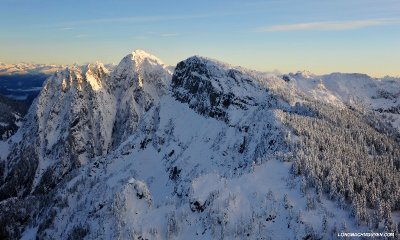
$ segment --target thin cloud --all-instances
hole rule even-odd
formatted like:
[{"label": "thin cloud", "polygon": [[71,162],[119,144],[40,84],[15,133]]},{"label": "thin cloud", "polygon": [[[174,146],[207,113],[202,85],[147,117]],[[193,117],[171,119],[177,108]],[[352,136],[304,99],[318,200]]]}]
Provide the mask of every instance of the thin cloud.
[{"label": "thin cloud", "polygon": [[78,38],[86,38],[90,36],[86,34],[85,34],[79,34],[73,37]]},{"label": "thin cloud", "polygon": [[76,28],[70,27],[61,27],[63,28],[59,28],[59,30],[66,31],[72,30]]},{"label": "thin cloud", "polygon": [[160,36],[163,37],[172,37],[177,36],[180,34],[174,33],[161,33]]},{"label": "thin cloud", "polygon": [[179,35],[178,33],[170,32],[164,32],[160,33],[151,31],[146,33],[148,35],[146,36],[153,37],[174,37]]},{"label": "thin cloud", "polygon": [[[174,19],[174,17],[153,16],[145,16],[141,17],[133,17],[113,18],[108,18],[92,19],[79,21],[69,22],[70,25],[92,25],[100,24],[121,23],[130,23],[149,22],[153,22],[165,20]],[[175,17],[175,18],[179,19],[179,16]]]},{"label": "thin cloud", "polygon": [[197,19],[218,18],[231,16],[248,15],[254,12],[242,11],[228,11],[226,12],[205,13],[186,15],[161,15],[139,16],[116,17],[104,18],[100,18],[86,19],[74,21],[54,23],[48,24],[39,25],[36,27],[43,28],[56,28],[58,29],[63,28],[66,26],[73,28],[77,28],[82,26],[86,26],[106,24],[132,24],[137,23],[158,22],[171,21],[186,20]]},{"label": "thin cloud", "polygon": [[[171,15],[137,16],[122,17],[108,18],[103,18],[91,19],[75,21],[60,23],[64,26],[66,25],[71,27],[76,26],[88,25],[109,24],[123,24],[132,23],[155,22],[179,20],[199,19],[216,17],[227,16],[243,14],[239,12],[227,12],[225,13],[211,13],[207,14],[189,15]],[[57,26],[57,24],[52,26]]]},{"label": "thin cloud", "polygon": [[393,25],[400,24],[400,19],[396,19],[390,18],[392,19],[370,19],[364,20],[342,21],[332,21],[312,22],[292,24],[282,25],[276,25],[264,27],[257,30],[257,32],[268,32],[289,31],[314,30],[319,30],[326,31],[331,30],[336,31],[358,29],[371,27],[378,26]]},{"label": "thin cloud", "polygon": [[147,39],[147,37],[145,36],[133,36],[132,38],[136,40],[140,40]]}]

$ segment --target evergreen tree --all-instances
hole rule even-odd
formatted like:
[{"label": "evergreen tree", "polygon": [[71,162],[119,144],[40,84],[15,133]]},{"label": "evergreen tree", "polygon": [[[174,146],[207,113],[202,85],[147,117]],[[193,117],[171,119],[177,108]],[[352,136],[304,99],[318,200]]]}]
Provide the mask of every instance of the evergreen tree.
[{"label": "evergreen tree", "polygon": [[322,221],[322,229],[323,233],[327,233],[326,232],[328,228],[328,222],[327,217],[324,213]]}]

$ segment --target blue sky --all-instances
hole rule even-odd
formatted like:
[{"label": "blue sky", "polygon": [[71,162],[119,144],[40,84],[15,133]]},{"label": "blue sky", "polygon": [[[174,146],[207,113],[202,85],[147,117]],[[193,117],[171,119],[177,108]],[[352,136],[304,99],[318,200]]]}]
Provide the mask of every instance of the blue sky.
[{"label": "blue sky", "polygon": [[271,71],[277,69],[283,72],[302,70],[309,70],[316,73],[340,72],[363,72],[374,76],[391,75],[400,75],[400,0],[394,0],[267,0],[225,1],[219,0],[187,1],[179,0],[172,1],[116,0],[75,0],[65,1],[43,0],[0,0],[0,61],[10,63],[27,62],[67,64],[92,62],[98,60],[106,63],[117,62],[125,55],[135,49],[140,48],[151,52],[168,64],[174,65],[179,61],[195,54],[214,58],[253,69]]}]

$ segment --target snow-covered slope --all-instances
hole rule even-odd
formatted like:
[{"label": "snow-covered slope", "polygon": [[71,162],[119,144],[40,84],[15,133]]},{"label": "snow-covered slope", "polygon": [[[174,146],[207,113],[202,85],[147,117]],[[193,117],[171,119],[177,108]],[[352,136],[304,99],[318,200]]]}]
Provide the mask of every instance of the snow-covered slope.
[{"label": "snow-covered slope", "polygon": [[[228,66],[200,57],[192,57],[178,64],[171,85],[171,94],[161,95],[159,103],[149,107],[143,119],[139,121],[137,131],[114,152],[105,158],[100,158],[83,169],[56,194],[67,207],[56,212],[54,226],[45,230],[33,227],[31,231],[38,231],[37,236],[62,238],[67,234],[84,234],[91,239],[102,235],[106,238],[141,238],[155,239],[176,238],[185,239],[263,237],[287,237],[311,235],[323,228],[319,220],[326,214],[340,220],[344,212],[334,213],[331,209],[306,212],[306,201],[295,187],[297,182],[289,177],[290,164],[280,162],[287,150],[283,137],[287,134],[277,120],[276,109],[289,107],[286,103],[278,99],[257,81],[247,74]],[[126,78],[117,67],[115,73],[118,86],[126,86]],[[129,55],[120,64],[132,61]],[[45,212],[43,218],[54,217]],[[329,202],[320,202],[323,206]],[[291,187],[286,186],[291,181]]]},{"label": "snow-covered slope", "polygon": [[[109,74],[101,64],[90,65],[83,69],[71,68],[55,75],[49,80],[31,109],[26,122],[19,132],[23,137],[12,147],[10,155],[1,166],[3,177],[1,182],[0,223],[4,226],[0,234],[27,239],[279,239],[333,239],[338,232],[368,232],[369,227],[363,219],[356,221],[352,214],[364,213],[365,193],[361,194],[358,182],[342,188],[346,172],[325,171],[330,165],[320,156],[336,157],[335,163],[343,159],[339,166],[372,166],[376,173],[391,170],[398,174],[399,144],[389,130],[374,122],[375,127],[360,113],[341,105],[326,105],[306,96],[303,92],[280,77],[231,66],[211,59],[195,56],[178,63],[172,76],[168,67],[151,54],[138,50],[126,56]],[[396,198],[400,192],[392,189],[400,182],[398,175],[378,175],[373,180],[377,187],[383,181],[392,191],[390,196],[385,195],[385,209],[378,220],[378,230],[383,230],[383,222],[391,206],[396,210]],[[351,158],[353,132],[360,146],[356,156],[371,156],[356,163]],[[343,139],[340,145],[334,145],[332,153],[320,146],[321,141]],[[323,130],[325,126],[332,126],[332,137],[321,134],[316,137],[309,129]],[[317,177],[329,173],[330,186]],[[373,195],[379,199],[386,191],[383,187]],[[369,169],[364,169],[364,175],[369,177]],[[313,173],[314,167],[324,172]],[[351,120],[355,124],[354,128],[347,123]],[[391,228],[393,224],[384,223]],[[358,207],[351,211],[353,205]]]},{"label": "snow-covered slope", "polygon": [[340,106],[346,104],[364,108],[375,111],[388,120],[400,131],[400,78],[391,77],[377,78],[373,78],[367,75],[354,73],[353,74],[335,73],[320,76],[304,71],[286,75],[285,78],[289,80],[289,84],[293,84],[307,95],[315,97],[317,100],[324,101]]}]

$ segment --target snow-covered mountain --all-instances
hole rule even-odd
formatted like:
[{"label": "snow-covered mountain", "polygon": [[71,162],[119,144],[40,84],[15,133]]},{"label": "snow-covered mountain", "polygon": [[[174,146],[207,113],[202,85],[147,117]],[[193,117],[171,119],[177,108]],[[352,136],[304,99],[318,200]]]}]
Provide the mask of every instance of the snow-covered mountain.
[{"label": "snow-covered mountain", "polygon": [[319,76],[306,71],[293,73],[284,76],[285,79],[310,96],[312,96],[318,100],[339,105],[347,104],[375,111],[390,122],[400,131],[400,78],[393,77],[373,78],[367,75],[355,73],[351,74],[339,73],[335,73]]},{"label": "snow-covered mountain", "polygon": [[281,77],[231,66],[212,59],[195,56],[178,63],[173,72],[157,58],[139,49],[126,57],[110,72],[99,62],[83,68],[71,67],[50,77],[29,111],[23,126],[9,141],[8,157],[1,158],[0,201],[0,236],[28,239],[242,239],[334,239],[338,232],[396,231],[400,206],[400,139],[396,130],[375,115],[347,106],[339,93],[331,94],[336,100],[326,102],[308,94],[315,88],[306,86],[308,80],[290,75]]},{"label": "snow-covered mountain", "polygon": [[2,63],[0,61],[0,75],[22,74],[36,74],[40,73],[45,74],[51,74],[57,71],[60,71],[66,68],[62,65],[47,64],[43,64],[25,63],[12,64]]},{"label": "snow-covered mountain", "polygon": [[[101,63],[91,64],[83,68],[74,66],[63,71],[57,72],[47,80],[39,96],[32,105],[26,117],[27,123],[22,127],[21,132],[25,139],[12,149],[9,158],[10,166],[6,166],[6,174],[9,178],[1,189],[3,200],[9,194],[20,194],[25,195],[32,192],[44,192],[48,188],[55,185],[68,172],[86,163],[89,159],[106,154],[133,133],[145,110],[158,98],[157,93],[162,90],[164,82],[168,82],[171,74],[162,64],[153,57],[141,51],[137,51],[125,57],[111,75]],[[29,156],[30,169],[24,169],[26,162],[21,156]],[[143,79],[146,79],[146,84],[142,84]],[[11,192],[7,189],[14,188]]]},{"label": "snow-covered mountain", "polygon": [[[53,74],[64,70],[68,67],[64,66],[58,65],[28,64],[23,63],[19,64],[8,64],[0,63],[0,105],[1,103],[0,111],[2,111],[0,119],[0,139],[5,140],[15,133],[19,126],[30,105],[40,92],[46,79]],[[104,67],[109,70],[116,67],[113,65],[109,64]],[[77,65],[72,68],[79,69],[83,69],[87,66],[82,67]],[[13,109],[10,110],[6,105],[11,105]]]}]

